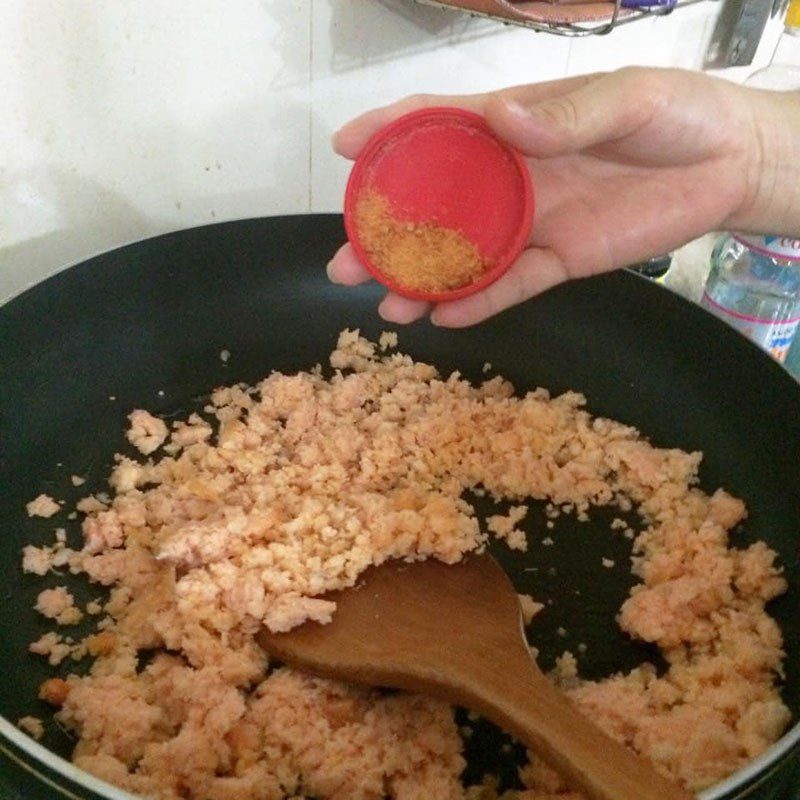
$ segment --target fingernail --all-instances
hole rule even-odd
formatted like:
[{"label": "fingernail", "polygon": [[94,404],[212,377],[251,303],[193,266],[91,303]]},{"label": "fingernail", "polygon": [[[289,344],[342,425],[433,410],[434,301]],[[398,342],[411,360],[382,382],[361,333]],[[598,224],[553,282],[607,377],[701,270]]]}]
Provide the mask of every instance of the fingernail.
[{"label": "fingernail", "polygon": [[524,106],[518,100],[506,100],[506,106],[508,113],[520,123],[525,125],[529,130],[532,124],[538,129],[541,129],[543,125],[548,128],[552,127],[554,123],[553,117],[549,115],[541,110],[541,104],[536,104],[532,106]]},{"label": "fingernail", "polygon": [[339,284],[341,282],[337,279],[333,265],[334,263],[332,259],[326,266],[326,273],[328,278],[331,282],[335,284]]},{"label": "fingernail", "polygon": [[516,100],[512,99],[509,99],[504,102],[509,113],[521,120],[530,120],[532,117],[532,113],[530,108],[524,106]]},{"label": "fingernail", "polygon": [[385,298],[379,305],[377,310],[379,315],[384,321],[393,323],[394,324],[403,324],[402,320],[395,318],[391,313],[387,313],[387,303]]},{"label": "fingernail", "polygon": [[343,139],[346,139],[346,131],[347,125],[344,125],[334,132],[331,137],[331,145],[334,151],[335,152],[340,154],[342,150],[342,143]]}]

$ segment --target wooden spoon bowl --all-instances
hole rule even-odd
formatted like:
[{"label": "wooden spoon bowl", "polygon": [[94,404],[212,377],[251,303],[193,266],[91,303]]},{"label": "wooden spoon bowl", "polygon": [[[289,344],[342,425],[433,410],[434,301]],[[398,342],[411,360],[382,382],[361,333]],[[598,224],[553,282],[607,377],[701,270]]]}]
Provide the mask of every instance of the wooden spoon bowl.
[{"label": "wooden spoon bowl", "polygon": [[547,680],[535,663],[525,639],[518,596],[504,571],[489,555],[470,555],[453,567],[432,559],[413,563],[393,561],[367,571],[355,588],[325,596],[338,604],[331,624],[307,623],[284,634],[261,630],[257,641],[272,656],[289,665],[318,675],[364,685],[386,687],[426,694],[478,712],[542,756],[574,786],[593,800],[686,800],[693,795],[658,774],[649,763],[606,735],[581,713]]}]

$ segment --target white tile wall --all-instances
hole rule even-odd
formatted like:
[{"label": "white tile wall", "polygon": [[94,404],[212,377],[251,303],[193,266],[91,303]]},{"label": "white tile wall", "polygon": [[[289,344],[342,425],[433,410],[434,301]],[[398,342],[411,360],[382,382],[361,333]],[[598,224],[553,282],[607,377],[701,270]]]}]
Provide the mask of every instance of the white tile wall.
[{"label": "white tile wall", "polygon": [[3,0],[0,31],[0,300],[31,284],[59,266],[130,240],[172,229],[237,217],[308,210],[309,96],[310,5],[304,0],[276,3],[257,0],[169,2],[151,0],[123,3],[93,0]]},{"label": "white tile wall", "polygon": [[132,239],[182,227],[247,216],[339,209],[348,166],[330,152],[329,137],[342,122],[358,112],[413,92],[468,92],[637,63],[699,68],[719,5],[710,1],[663,18],[623,27],[606,37],[571,41],[421,6],[407,0],[141,0],[1,0],[0,13],[0,302],[65,264]]},{"label": "white tile wall", "polygon": [[558,78],[565,74],[570,42],[564,39],[500,25],[433,8],[417,6],[405,0],[343,0],[313,3],[312,108],[312,210],[337,210],[341,207],[342,195],[349,166],[330,151],[330,136],[343,122],[366,109],[392,101],[413,92],[444,93],[478,92],[517,83]]},{"label": "white tile wall", "polygon": [[717,8],[716,3],[705,3],[686,7],[667,16],[651,18],[623,25],[607,36],[598,36],[572,41],[567,70],[569,74],[583,74],[595,71],[618,68],[631,64],[660,67],[702,68],[703,53],[701,47],[708,29],[713,26]]}]

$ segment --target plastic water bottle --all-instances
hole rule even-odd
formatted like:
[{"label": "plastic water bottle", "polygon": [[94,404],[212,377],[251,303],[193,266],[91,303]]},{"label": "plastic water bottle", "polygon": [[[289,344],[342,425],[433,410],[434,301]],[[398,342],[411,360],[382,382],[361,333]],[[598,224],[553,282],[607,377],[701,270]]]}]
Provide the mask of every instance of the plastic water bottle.
[{"label": "plastic water bottle", "polygon": [[793,345],[791,347],[785,363],[785,365],[789,372],[794,376],[796,380],[800,381],[800,332],[795,337]]},{"label": "plastic water bottle", "polygon": [[[702,304],[740,330],[776,357],[800,380],[800,239],[793,237],[728,235],[718,241],[711,258],[711,272],[707,282]],[[788,91],[800,91],[800,0],[790,0],[785,19],[784,30],[769,66],[754,73],[744,83],[755,88]]]},{"label": "plastic water bottle", "polygon": [[718,240],[711,257],[711,267],[701,304],[713,313],[733,326],[781,362],[785,360],[800,325],[800,238],[725,234]]}]

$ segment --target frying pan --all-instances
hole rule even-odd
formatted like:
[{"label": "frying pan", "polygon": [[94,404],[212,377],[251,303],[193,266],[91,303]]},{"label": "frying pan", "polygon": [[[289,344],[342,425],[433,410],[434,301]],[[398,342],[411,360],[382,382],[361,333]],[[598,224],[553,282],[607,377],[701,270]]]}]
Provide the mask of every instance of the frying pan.
[{"label": "frying pan", "polygon": [[[31,608],[40,589],[66,580],[56,575],[43,580],[20,574],[20,549],[24,544],[52,542],[53,521],[26,518],[24,504],[43,491],[70,503],[89,492],[104,490],[114,452],[125,452],[125,415],[136,406],[170,417],[197,407],[212,387],[239,381],[254,382],[273,370],[296,371],[326,360],[341,329],[356,326],[372,338],[388,327],[375,314],[379,288],[346,289],[328,284],[322,267],[344,237],[339,216],[298,216],[234,222],[188,230],[140,242],[97,257],[54,276],[0,308],[0,566],[2,582],[0,671],[0,758],[6,798],[128,798],[67,764],[72,740],[50,721],[40,746],[13,727],[22,715],[49,716],[35,695],[39,683],[54,673],[25,648],[49,628]],[[796,614],[800,569],[800,388],[780,367],[743,338],[695,306],[638,276],[619,273],[563,286],[474,328],[448,332],[421,322],[399,331],[403,351],[479,381],[486,361],[523,391],[542,385],[555,393],[574,388],[586,394],[591,412],[637,426],[657,445],[705,451],[700,483],[707,492],[721,486],[746,500],[751,516],[733,539],[739,547],[761,538],[779,552],[791,590],[770,607],[785,633],[787,657],[784,696],[796,719],[800,710],[800,627]],[[596,678],[656,657],[649,647],[626,639],[613,620],[633,581],[627,567],[630,542],[609,532],[609,520],[619,512],[598,510],[588,525],[565,516],[557,522],[553,547],[533,547],[528,555],[496,550],[520,590],[551,601],[530,633],[546,669],[563,650],[589,645],[579,662],[583,676]],[[787,798],[800,730],[796,724],[768,753],[729,780],[705,792],[703,798]],[[476,781],[488,770],[512,785],[521,752],[487,724],[469,740],[467,780]],[[66,577],[81,603],[97,595],[96,588]],[[530,514],[530,536],[544,536],[540,509]],[[81,542],[77,523],[67,523],[70,544]],[[71,473],[89,478],[78,490],[70,484]],[[620,567],[604,571],[600,558],[613,558]]]}]

